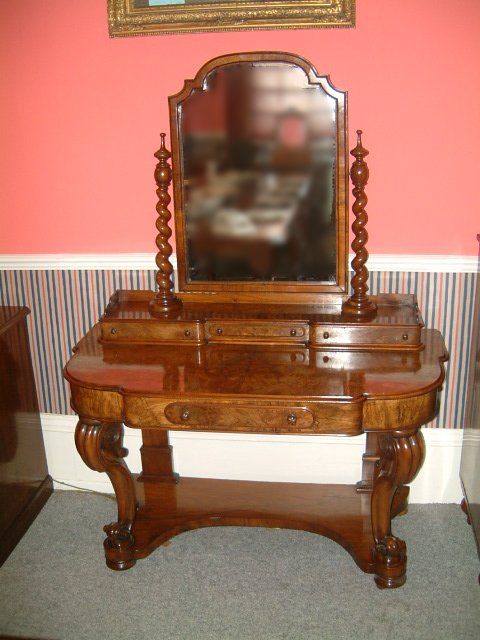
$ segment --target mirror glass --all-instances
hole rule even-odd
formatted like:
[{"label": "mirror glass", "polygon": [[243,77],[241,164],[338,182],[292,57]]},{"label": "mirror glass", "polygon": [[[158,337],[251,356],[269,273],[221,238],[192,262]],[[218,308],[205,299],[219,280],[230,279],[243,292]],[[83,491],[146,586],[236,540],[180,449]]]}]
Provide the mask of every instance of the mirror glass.
[{"label": "mirror glass", "polygon": [[178,107],[180,157],[183,173],[182,199],[185,218],[188,281],[312,281],[331,284],[336,281],[336,102],[319,84],[310,84],[303,69],[292,64],[277,62],[240,62],[216,68],[207,75],[202,89],[196,89]]}]

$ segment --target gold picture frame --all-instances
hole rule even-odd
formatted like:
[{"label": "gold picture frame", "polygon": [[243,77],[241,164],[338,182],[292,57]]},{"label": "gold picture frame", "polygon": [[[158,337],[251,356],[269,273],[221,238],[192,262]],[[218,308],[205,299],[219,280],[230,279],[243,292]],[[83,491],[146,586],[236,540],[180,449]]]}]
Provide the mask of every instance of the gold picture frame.
[{"label": "gold picture frame", "polygon": [[355,0],[225,0],[155,0],[158,2],[171,3],[158,6],[148,6],[148,0],[108,0],[108,13],[109,33],[111,37],[180,33],[263,29],[296,28],[341,27],[355,27]]}]

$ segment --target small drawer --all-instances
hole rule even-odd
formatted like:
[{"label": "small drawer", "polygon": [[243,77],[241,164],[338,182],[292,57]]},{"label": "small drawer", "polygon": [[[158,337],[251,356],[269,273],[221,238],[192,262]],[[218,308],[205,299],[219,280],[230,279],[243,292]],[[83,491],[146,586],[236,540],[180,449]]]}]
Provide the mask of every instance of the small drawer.
[{"label": "small drawer", "polygon": [[208,341],[219,342],[263,342],[286,343],[304,343],[308,341],[309,331],[309,327],[307,323],[297,322],[246,321],[242,322],[238,321],[215,321],[206,323],[206,336]]},{"label": "small drawer", "polygon": [[197,343],[201,343],[201,331],[200,325],[196,323],[180,322],[166,322],[162,321],[150,322],[108,322],[102,321],[102,340],[110,342],[142,342],[146,343],[179,342],[185,343],[190,342]]},{"label": "small drawer", "polygon": [[188,429],[203,428],[223,430],[250,431],[270,431],[276,433],[283,433],[306,431],[311,431],[314,420],[314,416],[310,410],[304,407],[279,406],[261,406],[244,404],[188,402],[184,403],[177,402],[166,405],[164,412],[165,416],[172,424]]},{"label": "small drawer", "polygon": [[416,326],[409,328],[394,326],[355,326],[317,325],[311,328],[312,337],[311,342],[311,346],[334,347],[348,346],[349,347],[376,346],[379,348],[406,348],[404,347],[414,348],[420,346],[420,328]]},{"label": "small drawer", "polygon": [[130,427],[145,429],[169,429],[185,431],[204,431],[289,434],[301,433],[312,434],[359,435],[362,431],[363,409],[364,403],[363,399],[347,400],[298,400],[298,405],[291,401],[276,401],[239,399],[234,396],[224,399],[167,397],[126,394],[124,398],[124,423]]}]

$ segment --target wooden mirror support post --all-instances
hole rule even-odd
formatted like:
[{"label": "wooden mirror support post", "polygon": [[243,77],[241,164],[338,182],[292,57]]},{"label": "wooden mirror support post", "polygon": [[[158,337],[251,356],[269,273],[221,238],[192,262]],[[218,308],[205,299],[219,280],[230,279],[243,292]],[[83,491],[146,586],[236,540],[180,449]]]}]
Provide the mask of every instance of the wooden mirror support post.
[{"label": "wooden mirror support post", "polygon": [[370,152],[362,146],[362,131],[357,129],[357,143],[354,149],[350,152],[355,158],[350,170],[350,174],[354,187],[352,192],[355,198],[352,210],[355,216],[355,220],[351,226],[355,236],[351,246],[355,255],[351,263],[354,274],[351,281],[352,295],[344,304],[342,309],[343,313],[361,320],[373,317],[376,313],[377,307],[370,299],[368,295],[368,271],[366,264],[368,257],[368,252],[366,248],[368,237],[366,226],[368,218],[365,208],[368,200],[364,189],[369,177],[368,165],[363,158]]},{"label": "wooden mirror support post", "polygon": [[154,155],[159,161],[156,166],[155,174],[158,202],[156,208],[158,215],[156,225],[158,232],[156,243],[158,250],[156,257],[156,263],[159,269],[156,275],[156,279],[158,290],[155,297],[150,303],[149,308],[152,315],[165,314],[179,309],[182,305],[181,300],[175,296],[173,291],[174,287],[172,279],[173,267],[170,261],[172,250],[169,240],[172,234],[169,224],[171,213],[168,208],[171,198],[168,191],[172,178],[172,171],[169,162],[171,154],[165,145],[165,133],[161,133],[161,147]]}]

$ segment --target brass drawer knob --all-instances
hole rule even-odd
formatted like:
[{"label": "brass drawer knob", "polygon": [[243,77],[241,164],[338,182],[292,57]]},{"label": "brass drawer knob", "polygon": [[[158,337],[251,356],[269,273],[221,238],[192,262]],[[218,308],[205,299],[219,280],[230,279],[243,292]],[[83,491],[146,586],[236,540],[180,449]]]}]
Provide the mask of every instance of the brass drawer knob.
[{"label": "brass drawer knob", "polygon": [[290,335],[292,336],[296,336],[297,334],[297,330],[292,328],[290,331]]},{"label": "brass drawer knob", "polygon": [[297,417],[295,413],[291,412],[293,413],[288,414],[287,418],[287,422],[292,425],[295,425],[297,421]]},{"label": "brass drawer knob", "polygon": [[330,338],[329,337],[329,332],[325,331],[323,334],[323,338],[326,339]]},{"label": "brass drawer knob", "polygon": [[114,327],[110,329],[112,330],[110,331],[111,335],[116,335],[117,333],[117,329]]},{"label": "brass drawer knob", "polygon": [[184,332],[185,337],[189,337],[191,335],[191,331],[188,329],[187,328]]},{"label": "brass drawer knob", "polygon": [[406,333],[405,332],[402,336],[402,338],[404,341],[408,340],[408,334]]},{"label": "brass drawer knob", "polygon": [[223,333],[223,329],[220,327],[219,326],[216,330],[216,334],[219,335],[221,335]]},{"label": "brass drawer knob", "polygon": [[181,417],[182,421],[186,421],[189,419],[190,415],[190,413],[188,409],[184,409],[181,414]]}]

